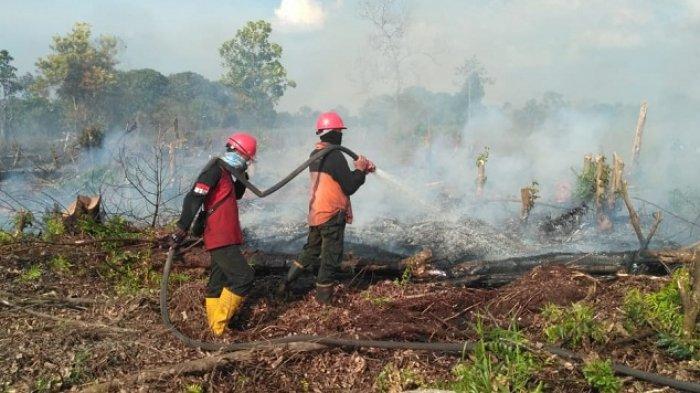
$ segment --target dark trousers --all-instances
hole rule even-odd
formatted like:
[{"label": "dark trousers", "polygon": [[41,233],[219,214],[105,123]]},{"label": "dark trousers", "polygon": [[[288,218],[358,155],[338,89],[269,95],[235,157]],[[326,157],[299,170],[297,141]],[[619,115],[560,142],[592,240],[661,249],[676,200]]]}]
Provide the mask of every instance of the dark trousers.
[{"label": "dark trousers", "polygon": [[219,297],[224,287],[227,288],[237,295],[242,296],[246,296],[252,287],[254,276],[254,270],[248,265],[241,252],[241,247],[237,244],[210,250],[211,259],[210,276],[207,288],[206,297]]},{"label": "dark trousers", "polygon": [[319,266],[319,270],[317,280],[317,284],[324,285],[332,284],[337,278],[341,270],[341,266],[343,254],[344,232],[346,223],[344,213],[341,213],[324,224],[310,227],[307,242],[299,256],[299,262],[305,270],[313,266]]}]

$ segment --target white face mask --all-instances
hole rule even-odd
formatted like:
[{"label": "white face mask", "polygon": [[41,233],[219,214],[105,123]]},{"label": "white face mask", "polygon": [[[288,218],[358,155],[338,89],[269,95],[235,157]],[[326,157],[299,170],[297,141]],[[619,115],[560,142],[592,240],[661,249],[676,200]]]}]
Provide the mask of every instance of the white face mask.
[{"label": "white face mask", "polygon": [[247,160],[239,153],[235,151],[228,151],[220,158],[228,165],[233,168],[245,171],[248,165]]}]

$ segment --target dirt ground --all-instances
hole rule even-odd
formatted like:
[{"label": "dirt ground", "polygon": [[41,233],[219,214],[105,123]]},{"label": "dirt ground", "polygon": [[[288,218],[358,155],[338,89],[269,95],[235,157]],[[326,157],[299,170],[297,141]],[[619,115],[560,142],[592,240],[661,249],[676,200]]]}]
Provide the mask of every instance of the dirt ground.
[{"label": "dirt ground", "polygon": [[[143,266],[130,266],[130,270],[150,272],[140,279],[151,284],[131,289],[124,281],[124,267],[105,265],[105,251],[97,245],[76,247],[57,245],[20,244],[0,249],[0,391],[78,391],[95,381],[118,381],[133,373],[209,356],[205,352],[184,346],[162,325],[158,307],[158,267],[162,265],[165,253],[144,243],[124,246],[140,256]],[[336,337],[435,342],[475,340],[474,323],[477,317],[489,323],[504,326],[515,320],[532,342],[544,342],[540,310],[549,303],[565,305],[582,300],[594,305],[598,317],[620,317],[622,300],[628,288],[657,289],[665,282],[663,277],[623,276],[606,279],[596,278],[561,267],[537,268],[514,283],[495,289],[450,287],[439,283],[403,283],[398,280],[361,278],[345,282],[337,288],[333,306],[320,305],[314,299],[312,281],[307,278],[293,288],[293,298],[283,301],[272,296],[280,276],[259,276],[241,314],[236,316],[222,341],[231,342],[261,340],[295,334],[312,334]],[[169,376],[162,379],[122,386],[122,391],[219,392],[307,391],[312,392],[347,391],[378,391],[377,377],[391,365],[400,370],[414,370],[424,386],[442,386],[453,379],[452,369],[460,360],[458,356],[409,350],[349,349],[330,348],[300,353],[278,350],[260,350],[251,362],[223,364],[201,374]],[[632,341],[619,325],[608,328],[609,341],[604,345],[588,345],[580,351],[614,359],[630,366],[684,380],[700,380],[700,373],[685,363],[670,359],[654,346],[652,337]],[[213,340],[206,328],[202,297],[205,279],[206,254],[196,252],[184,259],[188,268],[176,268],[171,290],[171,318],[182,331],[195,338]],[[578,366],[552,356],[535,378],[545,383],[547,392],[591,392]],[[631,379],[624,379],[624,391],[642,392],[656,387]],[[57,254],[66,257],[71,266],[54,267]],[[41,266],[40,276],[26,276],[30,266]]]}]

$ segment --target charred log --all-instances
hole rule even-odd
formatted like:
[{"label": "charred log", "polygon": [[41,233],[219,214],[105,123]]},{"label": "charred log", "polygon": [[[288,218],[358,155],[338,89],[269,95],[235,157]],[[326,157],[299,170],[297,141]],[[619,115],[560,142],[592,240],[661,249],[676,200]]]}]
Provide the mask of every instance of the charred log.
[{"label": "charred log", "polygon": [[584,217],[588,211],[588,205],[584,202],[582,205],[572,208],[561,215],[552,219],[546,220],[539,225],[539,230],[541,234],[550,236],[555,235],[569,235],[581,226]]}]

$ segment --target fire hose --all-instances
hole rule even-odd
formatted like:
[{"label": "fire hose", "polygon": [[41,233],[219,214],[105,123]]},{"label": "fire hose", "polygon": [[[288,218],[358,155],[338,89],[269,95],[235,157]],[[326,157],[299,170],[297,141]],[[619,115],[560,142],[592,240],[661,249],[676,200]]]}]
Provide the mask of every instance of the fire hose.
[{"label": "fire hose", "polygon": [[[474,342],[421,342],[348,339],[325,336],[307,335],[295,335],[260,341],[253,341],[233,343],[221,343],[198,340],[188,336],[175,327],[170,318],[168,303],[168,296],[169,279],[176,248],[170,247],[163,270],[159,300],[162,320],[167,329],[187,346],[210,351],[231,352],[265,347],[270,345],[303,342],[315,343],[332,347],[338,347],[350,349],[370,348],[391,349],[404,349],[463,354],[474,349],[476,345]],[[700,384],[692,382],[682,381],[660,375],[637,370],[617,363],[613,363],[613,369],[616,373],[626,375],[652,383],[694,393],[700,393]],[[334,145],[321,150],[315,154],[280,181],[265,191],[261,191],[241,175],[234,173],[235,177],[244,184],[257,196],[264,197],[280,189],[305,169],[314,161],[323,157],[333,150],[339,150],[347,154],[354,159],[358,157],[355,153],[344,147]],[[547,351],[558,356],[578,361],[582,360],[582,356],[570,351],[557,347],[548,345],[542,348]]]}]

